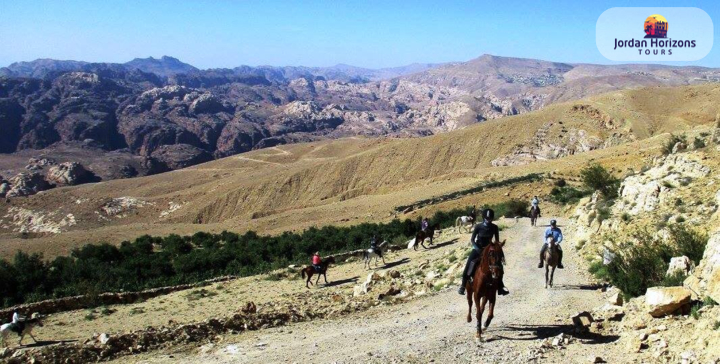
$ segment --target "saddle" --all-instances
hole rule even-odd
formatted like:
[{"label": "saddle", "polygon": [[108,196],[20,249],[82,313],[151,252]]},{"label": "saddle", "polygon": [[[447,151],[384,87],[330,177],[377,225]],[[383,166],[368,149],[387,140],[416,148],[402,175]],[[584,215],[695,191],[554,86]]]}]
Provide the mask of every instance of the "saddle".
[{"label": "saddle", "polygon": [[25,327],[25,323],[21,322],[17,322],[19,323],[11,323],[10,329],[11,331],[16,333],[19,335],[21,335]]},{"label": "saddle", "polygon": [[316,273],[321,273],[322,271],[322,267],[318,265],[312,265],[312,266],[314,269]]}]

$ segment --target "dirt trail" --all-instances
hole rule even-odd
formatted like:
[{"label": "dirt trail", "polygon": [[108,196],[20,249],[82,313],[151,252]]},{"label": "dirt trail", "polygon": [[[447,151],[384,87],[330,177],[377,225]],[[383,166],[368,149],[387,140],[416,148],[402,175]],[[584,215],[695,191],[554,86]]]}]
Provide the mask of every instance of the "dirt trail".
[{"label": "dirt trail", "polygon": [[[466,324],[467,301],[452,286],[441,293],[394,306],[378,307],[337,320],[326,320],[299,324],[226,337],[221,342],[197,348],[180,349],[174,353],[150,353],[135,357],[122,358],[122,362],[207,362],[230,363],[303,362],[329,363],[376,362],[488,362],[501,362],[553,361],[571,355],[572,362],[585,361],[588,354],[598,354],[613,350],[615,337],[584,337],[562,350],[553,349],[543,354],[536,354],[542,339],[572,330],[569,317],[576,312],[593,308],[601,303],[601,293],[590,285],[579,257],[573,254],[571,236],[565,244],[565,269],[556,271],[555,288],[544,290],[544,270],[537,268],[539,246],[545,226],[530,228],[527,218],[501,232],[501,238],[508,239],[506,276],[505,281],[512,295],[499,298],[493,323],[485,335],[490,341],[479,343],[474,338],[475,322]],[[612,362],[623,361],[618,355]],[[548,220],[543,218],[539,224],[546,224]],[[583,344],[609,344],[600,346]],[[460,242],[468,240],[464,235]]]}]

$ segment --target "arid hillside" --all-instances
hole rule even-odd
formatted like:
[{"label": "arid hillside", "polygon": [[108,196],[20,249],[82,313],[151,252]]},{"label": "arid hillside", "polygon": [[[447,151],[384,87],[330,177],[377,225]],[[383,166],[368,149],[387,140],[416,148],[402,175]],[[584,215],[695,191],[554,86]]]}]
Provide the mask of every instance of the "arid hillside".
[{"label": "arid hillside", "polygon": [[[591,159],[604,160],[621,170],[642,164],[642,157],[656,153],[667,133],[713,124],[719,111],[720,85],[708,84],[696,86],[648,88],[614,92],[576,101],[552,105],[536,112],[489,121],[465,129],[429,137],[409,139],[375,139],[353,138],[274,147],[233,156],[192,167],[153,176],[54,189],[26,198],[14,198],[0,205],[0,249],[5,256],[19,249],[44,253],[48,256],[65,253],[72,247],[91,242],[104,241],[116,243],[143,234],[193,233],[202,230],[213,231],[254,229],[268,234],[326,224],[349,224],[390,219],[398,214],[395,207],[469,188],[488,181],[498,181],[537,172],[572,176]],[[537,183],[482,192],[488,201],[509,196],[525,198],[547,184]]]}]

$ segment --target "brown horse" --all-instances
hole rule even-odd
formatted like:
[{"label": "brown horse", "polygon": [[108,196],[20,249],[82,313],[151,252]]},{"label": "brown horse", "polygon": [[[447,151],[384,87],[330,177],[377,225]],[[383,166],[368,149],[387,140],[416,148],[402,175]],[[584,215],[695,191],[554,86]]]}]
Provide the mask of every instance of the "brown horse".
[{"label": "brown horse", "polygon": [[[476,338],[481,339],[482,329],[487,329],[494,316],[494,309],[498,290],[502,279],[503,271],[501,264],[504,260],[504,254],[502,249],[506,241],[499,243],[491,243],[482,252],[479,262],[479,266],[475,271],[472,282],[466,283],[466,292],[469,308],[467,318],[467,322],[472,322],[472,315],[473,298],[475,303],[477,312],[476,313],[477,327]],[[482,324],[482,317],[485,306],[489,301],[489,311],[484,326]]]},{"label": "brown horse", "polygon": [[422,245],[424,249],[428,249],[424,244],[425,239],[429,238],[430,240],[429,244],[433,246],[433,242],[434,234],[435,230],[439,230],[439,222],[427,227],[426,231],[420,231],[416,234],[415,239],[414,250],[418,250],[418,244]]},{"label": "brown horse", "polygon": [[549,239],[548,246],[545,252],[543,257],[545,264],[545,288],[552,287],[553,285],[554,272],[558,264],[559,256],[559,248],[554,239]]},{"label": "brown horse", "polygon": [[536,206],[532,206],[530,209],[530,212],[531,226],[537,226],[537,220],[541,213],[540,208]]},{"label": "brown horse", "polygon": [[312,284],[311,279],[314,273],[318,274],[315,284],[316,286],[319,281],[321,275],[323,276],[326,284],[328,283],[326,275],[327,270],[329,265],[335,263],[334,257],[326,257],[321,263],[319,272],[316,272],[315,268],[312,266],[306,266],[301,270],[301,274],[302,278],[305,278],[307,274],[306,287],[308,288]]}]

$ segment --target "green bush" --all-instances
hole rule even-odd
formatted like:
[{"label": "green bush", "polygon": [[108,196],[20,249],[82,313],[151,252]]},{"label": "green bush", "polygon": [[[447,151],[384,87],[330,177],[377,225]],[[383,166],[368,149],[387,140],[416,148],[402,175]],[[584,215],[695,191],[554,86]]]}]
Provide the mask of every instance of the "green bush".
[{"label": "green bush", "polygon": [[618,189],[621,181],[608,172],[605,168],[598,164],[591,164],[583,169],[580,173],[585,186],[595,191],[600,191],[608,200],[617,197]]},{"label": "green bush", "polygon": [[606,237],[616,248],[610,250],[616,256],[610,264],[604,265],[600,262],[591,265],[589,271],[598,278],[608,281],[621,290],[627,297],[634,297],[644,294],[648,287],[657,286],[676,286],[681,285],[686,276],[679,274],[665,276],[671,258],[684,255],[697,263],[702,258],[707,240],[707,233],[693,230],[679,224],[669,226],[670,236],[667,242],[654,237],[648,230],[637,230],[632,232],[630,241],[620,243],[613,237]]},{"label": "green bush", "polygon": [[549,200],[554,203],[561,205],[573,204],[578,202],[582,198],[591,194],[593,194],[591,190],[583,189],[585,190],[579,190],[571,186],[564,186],[562,187],[554,187],[551,191],[549,196]]},{"label": "green bush", "polygon": [[671,154],[674,147],[678,142],[683,142],[681,143],[687,144],[687,139],[685,135],[677,135],[671,134],[670,138],[664,143],[661,149],[661,151],[663,155],[667,155]]}]

